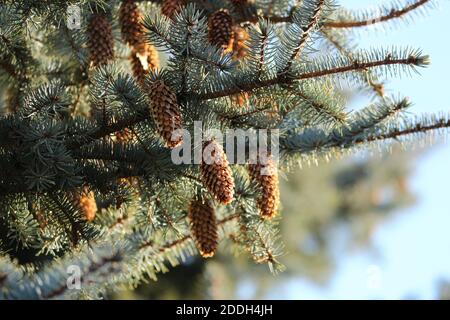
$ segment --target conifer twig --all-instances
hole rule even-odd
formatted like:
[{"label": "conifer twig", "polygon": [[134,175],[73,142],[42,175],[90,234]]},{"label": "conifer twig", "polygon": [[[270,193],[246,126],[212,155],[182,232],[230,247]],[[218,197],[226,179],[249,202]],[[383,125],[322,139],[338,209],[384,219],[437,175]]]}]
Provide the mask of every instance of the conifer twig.
[{"label": "conifer twig", "polygon": [[[353,60],[353,55],[352,51],[343,44],[342,44],[330,34],[328,33],[326,29],[322,29],[322,33],[329,42],[342,54],[352,60]],[[364,80],[371,89],[378,95],[382,97],[384,96],[384,85],[383,83],[375,82],[372,80],[373,75],[371,74],[373,73],[368,70],[363,70],[362,73],[365,73],[364,78]]]},{"label": "conifer twig", "polygon": [[425,58],[412,56],[402,59],[392,59],[388,54],[384,59],[380,60],[362,63],[355,61],[351,64],[346,66],[338,67],[303,73],[298,75],[294,75],[290,77],[278,76],[270,79],[257,81],[252,82],[239,87],[234,87],[230,89],[216,91],[199,95],[198,99],[206,100],[215,99],[232,95],[244,92],[250,92],[257,89],[276,85],[293,83],[295,81],[321,77],[330,75],[355,71],[361,71],[380,66],[397,65],[420,65],[420,62]]},{"label": "conifer twig", "polygon": [[374,135],[370,135],[370,136],[366,138],[362,138],[354,140],[354,144],[361,144],[369,142],[374,142],[383,140],[396,139],[405,136],[415,134],[425,133],[431,131],[442,129],[450,128],[450,119],[447,120],[443,119],[442,120],[432,124],[427,125],[423,125],[419,123],[413,128],[409,128],[402,130],[395,130],[391,132],[385,133],[379,133]]},{"label": "conifer twig", "polygon": [[312,32],[318,24],[320,20],[320,16],[323,10],[325,4],[325,0],[320,0],[317,4],[313,14],[309,23],[304,29],[299,42],[297,46],[293,51],[286,65],[280,73],[281,74],[286,74],[289,70],[291,68],[292,64],[297,57],[301,54]]},{"label": "conifer twig", "polygon": [[431,1],[432,0],[419,0],[402,8],[397,10],[393,9],[388,14],[384,15],[374,18],[365,20],[357,21],[331,21],[324,23],[324,28],[352,28],[363,27],[380,23],[395,19],[400,18]]},{"label": "conifer twig", "polygon": [[[378,17],[364,20],[354,21],[329,21],[324,23],[322,27],[325,28],[336,28],[340,29],[364,27],[376,24],[381,23],[400,18],[423,6],[432,0],[419,0],[411,4],[407,5],[402,8],[398,9],[393,9],[387,14],[379,16]],[[292,23],[292,10],[289,15],[285,16],[269,15],[265,15],[263,18],[270,21],[272,23]],[[257,23],[259,16],[253,16],[248,18],[244,21],[238,21],[243,22]]]}]

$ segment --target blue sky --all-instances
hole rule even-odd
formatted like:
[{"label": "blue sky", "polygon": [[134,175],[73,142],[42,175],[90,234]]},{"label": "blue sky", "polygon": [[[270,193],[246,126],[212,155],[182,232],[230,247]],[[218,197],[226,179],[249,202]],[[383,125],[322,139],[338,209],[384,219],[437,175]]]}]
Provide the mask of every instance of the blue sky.
[{"label": "blue sky", "polygon": [[[380,253],[375,257],[368,252],[339,253],[340,257],[337,270],[329,286],[320,288],[300,279],[274,292],[274,298],[307,299],[401,299],[408,298],[431,299],[436,298],[438,280],[446,278],[450,280],[450,207],[448,201],[450,194],[448,186],[450,182],[450,139],[447,144],[441,143],[432,147],[418,159],[415,171],[411,180],[412,188],[418,199],[417,204],[405,210],[405,214],[396,215],[381,226],[377,231],[375,237],[375,247]],[[447,75],[450,75],[450,64],[448,60],[450,48],[448,21],[450,14],[450,2],[442,0],[435,0],[439,7],[417,18],[414,23],[400,23],[396,26],[385,31],[359,32],[360,47],[397,46],[407,46],[418,47],[431,56],[432,64],[429,68],[422,70],[420,75],[391,80],[388,85],[394,95],[398,93],[410,97],[414,104],[411,112],[415,114],[445,111],[450,114],[450,100],[448,96],[450,85]],[[340,0],[341,5],[351,8],[373,7],[390,1]]]}]

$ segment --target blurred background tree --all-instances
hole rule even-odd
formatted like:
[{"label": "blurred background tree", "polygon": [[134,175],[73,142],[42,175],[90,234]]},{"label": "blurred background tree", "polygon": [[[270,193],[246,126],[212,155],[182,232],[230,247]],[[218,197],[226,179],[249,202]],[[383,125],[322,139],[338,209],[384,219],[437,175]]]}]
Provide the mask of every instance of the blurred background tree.
[{"label": "blurred background tree", "polygon": [[324,287],[332,277],[341,250],[376,250],[372,246],[372,236],[379,225],[392,217],[402,208],[413,205],[415,198],[408,186],[408,179],[414,164],[411,160],[417,158],[418,154],[396,148],[391,152],[377,157],[347,157],[332,163],[322,163],[318,166],[312,166],[291,172],[281,180],[281,189],[283,208],[285,214],[280,222],[282,237],[285,243],[285,255],[279,258],[287,267],[285,272],[275,275],[269,272],[266,265],[256,265],[244,255],[240,255],[236,258],[229,243],[224,245],[231,249],[208,261],[194,257],[171,271],[158,277],[158,282],[140,285],[135,291],[125,290],[111,296],[120,299],[226,299],[239,298],[239,293],[243,291],[246,298],[265,298],[274,287],[285,284],[294,278],[302,278]]}]

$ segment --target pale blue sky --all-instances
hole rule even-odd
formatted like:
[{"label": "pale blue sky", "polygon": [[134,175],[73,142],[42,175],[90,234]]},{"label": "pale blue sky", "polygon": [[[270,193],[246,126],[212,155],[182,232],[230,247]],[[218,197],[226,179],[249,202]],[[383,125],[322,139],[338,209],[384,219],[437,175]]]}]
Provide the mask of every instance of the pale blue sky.
[{"label": "pale blue sky", "polygon": [[[431,299],[437,297],[437,285],[439,280],[445,278],[450,279],[450,206],[448,200],[450,196],[450,145],[439,144],[427,151],[418,159],[416,169],[412,178],[412,188],[418,199],[417,204],[384,223],[377,231],[375,237],[375,246],[381,255],[375,257],[368,252],[337,253],[340,257],[337,270],[329,286],[321,289],[301,279],[273,292],[272,298],[307,299],[397,299],[408,298]],[[449,54],[450,50],[449,32],[450,2],[443,0],[436,0],[440,8],[431,10],[423,16],[418,17],[414,23],[400,24],[396,27],[371,33],[359,32],[361,47],[388,46],[407,46],[418,47],[431,56],[432,64],[428,69],[421,70],[421,74],[389,82],[390,93],[408,96],[415,103],[411,111],[415,114],[444,111],[450,114],[450,84],[447,76],[450,72]],[[366,6],[373,7],[390,1],[343,0],[339,2],[348,7],[361,8]],[[371,286],[370,281],[375,278],[376,284]]]}]

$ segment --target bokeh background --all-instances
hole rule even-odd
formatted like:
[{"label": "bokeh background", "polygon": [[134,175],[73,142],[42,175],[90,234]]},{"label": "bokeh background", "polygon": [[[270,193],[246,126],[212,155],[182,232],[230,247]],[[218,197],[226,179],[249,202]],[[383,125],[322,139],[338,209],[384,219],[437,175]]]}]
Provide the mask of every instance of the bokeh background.
[{"label": "bokeh background", "polygon": [[[160,276],[157,283],[151,282],[131,291],[122,291],[114,298],[145,299],[151,298],[170,299],[182,298],[239,299],[263,298],[278,299],[439,299],[450,298],[450,208],[448,200],[450,196],[450,146],[443,140],[435,139],[432,144],[427,140],[419,141],[414,149],[393,148],[391,153],[382,155],[376,152],[372,155],[362,154],[318,167],[303,168],[286,175],[282,182],[283,218],[281,224],[286,254],[279,259],[287,266],[287,272],[273,276],[266,267],[256,265],[245,256],[235,257],[231,254],[224,254],[207,261],[194,258],[165,275]],[[420,74],[389,81],[386,85],[387,93],[408,96],[415,103],[410,113],[450,112],[450,102],[448,98],[450,67],[449,57],[450,47],[448,23],[450,1],[436,0],[434,9],[407,21],[396,23],[387,28],[372,27],[359,31],[355,36],[360,47],[409,46],[420,48],[431,56],[432,64],[429,68],[420,70]],[[340,0],[341,4],[349,8],[372,8],[390,1]],[[350,109],[363,105],[370,101],[370,96],[356,96],[352,98]]]},{"label": "bokeh background", "polygon": [[[446,281],[450,279],[450,211],[448,200],[450,188],[446,186],[450,178],[450,146],[443,141],[430,148],[420,150],[415,160],[408,157],[403,158],[412,169],[409,179],[409,187],[416,201],[411,206],[395,210],[394,214],[379,225],[373,235],[372,249],[335,252],[339,256],[335,272],[330,282],[323,287],[317,287],[306,279],[299,279],[274,294],[279,297],[301,299],[317,298],[334,299],[348,298],[359,299],[403,299],[433,299],[446,296]],[[414,16],[414,21],[399,24],[388,29],[370,28],[358,34],[361,47],[382,46],[407,46],[418,47],[431,56],[432,64],[429,68],[420,71],[420,76],[390,81],[388,87],[393,94],[399,92],[411,98],[414,103],[411,113],[450,112],[450,102],[446,96],[450,87],[450,63],[448,57],[450,41],[444,40],[445,33],[449,32],[447,25],[450,12],[450,1],[435,1],[436,8],[430,10],[424,15]],[[373,7],[389,1],[344,0],[339,2],[348,7],[357,8]],[[385,165],[381,160],[378,165]]]}]

